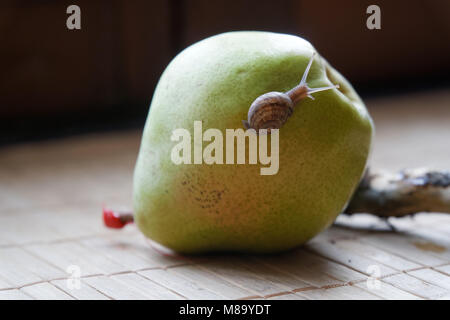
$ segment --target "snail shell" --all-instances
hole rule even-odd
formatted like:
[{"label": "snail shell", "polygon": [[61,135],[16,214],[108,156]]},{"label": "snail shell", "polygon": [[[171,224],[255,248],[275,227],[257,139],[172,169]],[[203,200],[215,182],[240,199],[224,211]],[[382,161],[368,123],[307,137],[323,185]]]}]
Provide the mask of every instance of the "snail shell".
[{"label": "snail shell", "polygon": [[248,116],[248,123],[249,127],[255,129],[258,133],[260,129],[268,129],[268,133],[270,133],[270,129],[276,129],[281,128],[292,114],[294,110],[294,106],[292,100],[286,93],[276,92],[269,92],[258,97],[252,104],[249,109]]}]

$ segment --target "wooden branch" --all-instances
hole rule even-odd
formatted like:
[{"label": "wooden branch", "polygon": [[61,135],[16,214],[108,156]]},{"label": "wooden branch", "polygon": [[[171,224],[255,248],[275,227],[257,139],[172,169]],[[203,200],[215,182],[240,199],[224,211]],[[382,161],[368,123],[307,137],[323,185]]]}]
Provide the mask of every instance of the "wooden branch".
[{"label": "wooden branch", "polygon": [[382,172],[372,173],[368,171],[364,177],[345,211],[346,214],[367,213],[382,217],[400,217],[410,215],[421,212],[431,212],[450,213],[450,172],[446,171],[432,171],[424,169],[415,169],[401,172],[397,174]]}]

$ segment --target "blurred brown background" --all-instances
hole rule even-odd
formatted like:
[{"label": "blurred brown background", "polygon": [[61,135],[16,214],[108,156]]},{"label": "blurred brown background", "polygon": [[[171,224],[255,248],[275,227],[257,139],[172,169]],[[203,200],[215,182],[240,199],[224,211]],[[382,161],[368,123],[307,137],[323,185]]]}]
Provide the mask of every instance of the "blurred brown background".
[{"label": "blurred brown background", "polygon": [[[237,1],[180,0],[130,1],[120,0],[38,1],[2,1],[0,5],[0,143],[44,138],[87,131],[136,127],[143,125],[154,88],[162,71],[170,60],[185,47],[208,36],[231,30],[264,30],[295,34],[307,38],[339,70],[351,81],[363,96],[421,90],[448,85],[450,69],[450,1],[443,0],[423,1],[367,1],[363,0],[325,1],[285,0],[279,1],[259,0]],[[66,7],[76,3],[81,9],[81,30],[67,30],[66,25]],[[366,25],[366,7],[376,3],[381,9],[381,30],[367,30]]]}]

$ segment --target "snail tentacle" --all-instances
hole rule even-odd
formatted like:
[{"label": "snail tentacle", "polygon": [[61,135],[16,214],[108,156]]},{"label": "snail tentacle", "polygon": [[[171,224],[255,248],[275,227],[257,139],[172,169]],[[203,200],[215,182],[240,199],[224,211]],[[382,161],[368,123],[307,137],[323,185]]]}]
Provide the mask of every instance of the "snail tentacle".
[{"label": "snail tentacle", "polygon": [[311,67],[315,56],[316,55],[316,51],[315,53],[314,51],[311,57],[305,70],[301,80],[299,84],[299,86],[305,85],[306,83],[307,78]]},{"label": "snail tentacle", "polygon": [[324,91],[332,89],[339,88],[339,84],[334,84],[336,85],[324,86],[326,87],[310,88],[308,86],[308,90],[307,92],[309,97],[313,99],[315,99],[310,95],[317,92]]}]

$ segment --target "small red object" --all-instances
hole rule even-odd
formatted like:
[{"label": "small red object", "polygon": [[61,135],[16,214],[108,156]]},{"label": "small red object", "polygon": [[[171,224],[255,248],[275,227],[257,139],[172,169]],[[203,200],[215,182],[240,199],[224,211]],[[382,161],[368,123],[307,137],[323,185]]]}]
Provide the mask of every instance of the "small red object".
[{"label": "small red object", "polygon": [[133,219],[132,214],[124,214],[116,212],[110,209],[104,208],[103,209],[103,219],[106,226],[110,228],[120,229],[124,227],[127,224],[133,222]]}]

